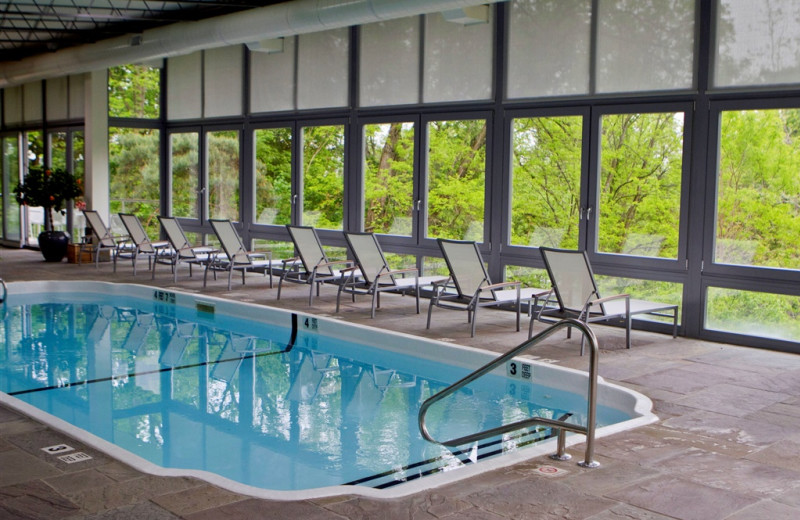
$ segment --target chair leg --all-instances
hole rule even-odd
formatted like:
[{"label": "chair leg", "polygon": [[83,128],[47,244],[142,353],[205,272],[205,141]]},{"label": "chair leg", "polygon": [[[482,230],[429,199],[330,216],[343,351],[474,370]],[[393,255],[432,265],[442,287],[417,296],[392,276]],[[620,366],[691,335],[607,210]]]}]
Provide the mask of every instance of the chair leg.
[{"label": "chair leg", "polygon": [[627,349],[631,349],[631,337],[632,317],[629,311],[626,317],[626,345]]},{"label": "chair leg", "polygon": [[430,329],[432,312],[433,307],[438,300],[438,289],[434,288],[434,293],[431,297],[429,304],[426,329]]},{"label": "chair leg", "polygon": [[474,337],[476,332],[477,315],[477,311],[478,307],[477,304],[474,309],[472,309],[471,313],[469,310],[467,314],[471,315],[471,337]]},{"label": "chair leg", "polygon": [[376,309],[376,302],[378,307],[380,306],[380,293],[375,285],[372,291],[373,294],[372,297],[371,314],[371,318],[375,319]]}]

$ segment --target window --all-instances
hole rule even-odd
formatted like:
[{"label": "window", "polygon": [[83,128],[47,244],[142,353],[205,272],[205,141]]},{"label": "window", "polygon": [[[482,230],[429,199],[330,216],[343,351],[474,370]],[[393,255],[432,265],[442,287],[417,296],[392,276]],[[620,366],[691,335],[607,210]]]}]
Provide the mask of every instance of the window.
[{"label": "window", "polygon": [[292,177],[292,132],[290,128],[257,129],[254,133],[255,147],[255,181],[256,211],[255,220],[257,224],[285,225],[291,223]]},{"label": "window", "polygon": [[364,227],[366,231],[407,236],[412,236],[412,217],[414,206],[414,124],[406,122],[364,125]]},{"label": "window", "polygon": [[364,25],[360,27],[360,85],[359,92],[361,106],[380,106],[419,103],[420,24],[420,17],[411,17]]},{"label": "window", "polygon": [[678,252],[683,151],[684,114],[680,112],[662,113],[638,113],[605,115],[601,117],[601,138],[598,215],[589,215],[590,220],[596,218],[598,227],[598,252],[676,259]]},{"label": "window", "polygon": [[800,69],[797,65],[797,57],[800,52],[800,32],[796,29],[800,15],[800,4],[795,0],[772,0],[768,2],[747,0],[718,0],[716,26],[714,85],[718,87],[796,83],[800,81]]},{"label": "window", "polygon": [[19,162],[19,140],[17,135],[5,136],[0,140],[2,148],[2,190],[2,227],[0,231],[4,240],[20,241],[21,227],[19,206],[12,194],[13,187],[17,185],[20,179]]},{"label": "window", "polygon": [[159,196],[160,192],[159,175],[159,131],[153,129],[109,128],[109,191],[110,211],[112,218],[109,224],[118,229],[122,229],[116,218],[117,212],[134,213],[139,217],[151,236],[158,236],[159,228],[156,217],[159,213]]},{"label": "window", "polygon": [[607,92],[655,91],[673,89],[691,89],[694,85],[693,73],[695,42],[695,0],[638,0],[634,2],[623,0],[598,0],[598,32],[596,46],[597,61],[595,74],[596,92]]},{"label": "window", "polygon": [[148,119],[158,118],[160,114],[160,69],[143,65],[126,65],[110,68],[108,72],[108,87],[109,93],[108,100],[110,117]]},{"label": "window", "polygon": [[199,134],[195,132],[178,132],[170,134],[170,148],[171,202],[170,206],[171,210],[170,215],[176,217],[199,218],[198,208],[199,168]]},{"label": "window", "polygon": [[427,192],[427,237],[483,241],[484,227],[487,121],[483,119],[465,120],[433,121],[428,123]]},{"label": "window", "polygon": [[239,132],[235,130],[224,130],[207,132],[208,210],[209,218],[239,220],[239,200],[240,196],[239,183],[240,159]]},{"label": "window", "polygon": [[797,143],[800,138],[800,109],[776,109],[772,110],[747,110],[725,111],[721,112],[719,162],[718,166],[714,259],[716,263],[794,269],[800,269],[800,150]]},{"label": "window", "polygon": [[303,167],[302,172],[302,224],[325,229],[343,229],[344,167],[344,128],[341,124],[330,126],[311,126],[302,128]]},{"label": "window", "polygon": [[507,97],[512,98],[543,96],[586,94],[590,88],[591,0],[553,2],[548,0],[516,0],[510,3],[508,54],[508,78]]},{"label": "window", "polygon": [[708,287],[705,322],[706,329],[796,342],[800,342],[800,322],[796,318],[800,311],[800,297],[796,296],[756,291],[750,291],[716,287]]},{"label": "window", "polygon": [[579,242],[581,171],[583,116],[564,116],[559,117],[538,117],[514,119],[512,123],[512,187],[511,210],[511,245],[558,247],[577,249]]}]

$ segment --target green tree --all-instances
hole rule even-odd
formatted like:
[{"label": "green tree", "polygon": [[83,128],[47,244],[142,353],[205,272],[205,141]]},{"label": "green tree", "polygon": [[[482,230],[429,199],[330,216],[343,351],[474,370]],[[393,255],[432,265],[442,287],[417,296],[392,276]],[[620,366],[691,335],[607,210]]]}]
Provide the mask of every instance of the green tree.
[{"label": "green tree", "polygon": [[110,68],[108,72],[109,112],[109,117],[149,119],[158,118],[160,113],[160,69],[141,65],[125,65]]}]

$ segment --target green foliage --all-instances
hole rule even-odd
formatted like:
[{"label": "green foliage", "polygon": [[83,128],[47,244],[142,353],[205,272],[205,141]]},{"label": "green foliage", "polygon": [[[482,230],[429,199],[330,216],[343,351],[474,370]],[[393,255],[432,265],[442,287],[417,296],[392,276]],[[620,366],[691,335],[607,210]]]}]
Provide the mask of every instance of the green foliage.
[{"label": "green foliage", "polygon": [[159,154],[159,134],[158,130],[123,128],[111,128],[109,144],[109,166],[110,174],[109,187],[110,209],[112,214],[127,212],[136,214],[151,237],[158,236],[159,225],[156,217],[160,211]]},{"label": "green foliage", "polygon": [[486,120],[455,120],[453,121],[436,121],[429,123],[428,164],[428,223],[427,236],[457,239],[469,238],[483,240],[486,156]]},{"label": "green foliage", "polygon": [[800,178],[796,175],[800,167],[800,149],[797,138],[800,110],[724,111],[721,124],[722,134],[718,178],[716,235],[716,260],[720,262],[796,269],[800,267]]},{"label": "green foliage", "polygon": [[210,132],[207,135],[209,191],[209,212],[212,218],[232,219],[236,221],[240,220],[239,211],[239,199],[240,195],[239,184],[239,132],[234,130]]},{"label": "green foliage", "polygon": [[285,225],[291,223],[291,169],[292,137],[291,128],[258,129],[255,133],[256,213],[256,222],[264,224]]},{"label": "green foliage", "polygon": [[326,229],[341,229],[343,220],[344,172],[344,126],[335,126],[304,127],[303,135],[303,223]]},{"label": "green foliage", "polygon": [[160,108],[160,69],[141,65],[126,65],[110,68],[108,72],[108,91],[109,117],[149,119],[159,118]]},{"label": "green foliage", "polygon": [[[365,167],[364,189],[365,209],[364,222],[366,230],[381,233],[411,234],[410,222],[413,205],[414,169],[414,126],[407,123],[365,125],[364,157]],[[405,228],[401,223],[403,218],[409,223]]]},{"label": "green foliage", "polygon": [[671,258],[677,258],[683,149],[683,119],[672,113],[637,114],[606,115],[602,119],[602,136],[599,220],[599,251]]},{"label": "green foliage", "polygon": [[512,191],[512,215],[511,244],[522,245],[574,248],[578,247],[581,165],[582,120],[579,116],[516,119],[513,124]]},{"label": "green foliage", "polygon": [[21,183],[17,184],[14,189],[15,201],[20,204],[36,207],[43,207],[45,211],[45,230],[52,231],[52,211],[61,211],[65,206],[66,201],[74,199],[82,194],[82,189],[78,181],[73,175],[62,169],[45,169],[38,168],[30,170]]},{"label": "green foliage", "polygon": [[197,133],[170,133],[171,143],[171,179],[172,183],[171,198],[172,216],[197,218],[197,190],[199,186],[199,158],[198,143],[199,137]]}]

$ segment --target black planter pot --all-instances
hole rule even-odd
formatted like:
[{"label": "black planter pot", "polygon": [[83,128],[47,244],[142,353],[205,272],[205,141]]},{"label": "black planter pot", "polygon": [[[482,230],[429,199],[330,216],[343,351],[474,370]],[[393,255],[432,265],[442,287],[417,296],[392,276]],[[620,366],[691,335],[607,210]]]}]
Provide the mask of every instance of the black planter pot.
[{"label": "black planter pot", "polygon": [[44,231],[39,234],[38,238],[39,248],[46,262],[61,262],[67,253],[67,248],[69,241],[69,235],[62,231]]}]

